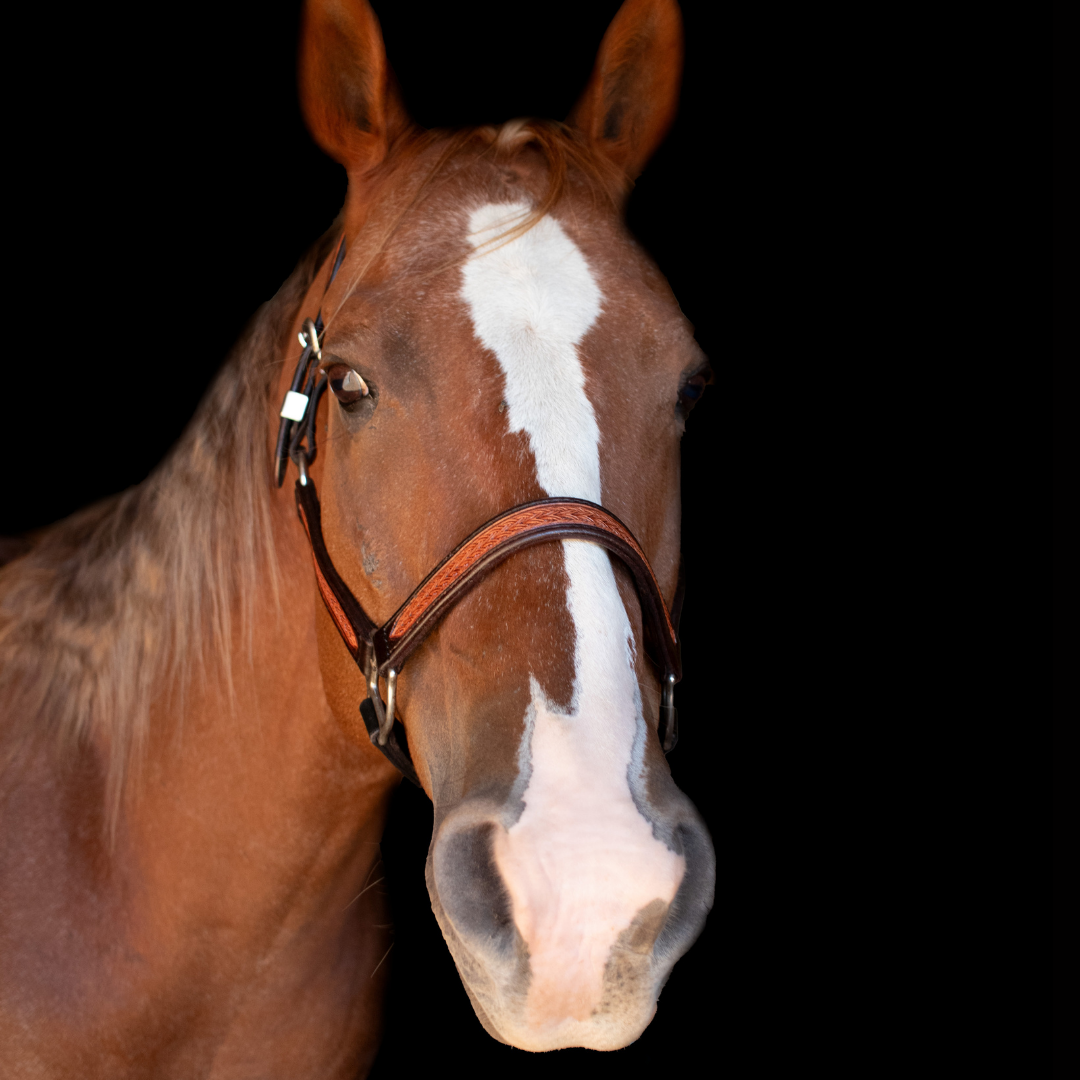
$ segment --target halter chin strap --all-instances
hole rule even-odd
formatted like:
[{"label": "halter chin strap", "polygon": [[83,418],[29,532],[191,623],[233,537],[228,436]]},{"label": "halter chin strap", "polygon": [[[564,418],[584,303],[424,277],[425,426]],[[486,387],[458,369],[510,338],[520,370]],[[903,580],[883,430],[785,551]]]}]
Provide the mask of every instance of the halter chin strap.
[{"label": "halter chin strap", "polygon": [[[395,715],[396,681],[404,663],[450,609],[490,571],[520,550],[543,543],[567,539],[586,539],[607,548],[627,566],[634,580],[644,615],[645,650],[662,673],[659,733],[664,753],[670,753],[678,738],[677,713],[673,705],[674,686],[681,678],[681,656],[677,629],[684,591],[681,565],[675,598],[670,614],[645,553],[632,533],[616,516],[597,504],[575,498],[549,498],[516,506],[489,520],[464,540],[430,572],[389,620],[380,627],[370,618],[337,571],[326,548],[322,532],[320,503],[307,467],[315,457],[315,416],[325,379],[315,386],[316,368],[303,382],[312,361],[321,358],[321,313],[314,323],[306,319],[300,341],[304,348],[281,412],[275,467],[279,487],[283,480],[288,453],[301,471],[295,489],[298,514],[309,539],[318,587],[325,605],[349,653],[368,680],[368,696],[359,707],[372,743],[407,777],[420,786],[408,749],[405,731]],[[344,256],[345,243],[342,237],[330,278],[332,283]],[[386,678],[387,698],[383,702],[379,683]]]}]

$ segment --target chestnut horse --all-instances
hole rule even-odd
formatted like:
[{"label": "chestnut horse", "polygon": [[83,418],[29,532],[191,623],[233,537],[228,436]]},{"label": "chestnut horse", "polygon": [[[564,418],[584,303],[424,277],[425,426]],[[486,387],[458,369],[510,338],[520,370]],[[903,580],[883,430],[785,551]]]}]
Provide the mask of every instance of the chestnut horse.
[{"label": "chestnut horse", "polygon": [[[625,1047],[646,1029],[671,968],[699,934],[712,901],[715,857],[703,821],[671,779],[658,728],[662,694],[642,575],[649,572],[666,609],[675,609],[680,550],[679,441],[687,415],[710,371],[662,275],[626,232],[621,213],[627,192],[674,118],[681,64],[681,21],[674,0],[626,0],[603,40],[592,78],[566,124],[525,120],[454,133],[418,130],[402,107],[367,0],[309,0],[301,29],[300,84],[304,116],[317,142],[348,171],[345,209],[239,343],[179,445],[144,484],[54,526],[0,572],[0,651],[4,714],[0,745],[0,1032],[5,1074],[21,1077],[353,1077],[368,1071],[378,1046],[391,921],[378,883],[379,843],[399,771],[369,734],[374,703],[394,720],[385,680],[376,695],[328,574],[380,625],[459,541],[511,507],[557,498],[625,529],[644,557],[626,563],[581,535],[516,550],[446,609],[409,658],[395,686],[399,737],[435,813],[426,874],[433,909],[480,1021],[494,1038],[527,1050]],[[280,487],[275,440],[283,427],[292,462]],[[293,382],[302,343],[312,377]],[[321,543],[310,514],[321,503]]]}]

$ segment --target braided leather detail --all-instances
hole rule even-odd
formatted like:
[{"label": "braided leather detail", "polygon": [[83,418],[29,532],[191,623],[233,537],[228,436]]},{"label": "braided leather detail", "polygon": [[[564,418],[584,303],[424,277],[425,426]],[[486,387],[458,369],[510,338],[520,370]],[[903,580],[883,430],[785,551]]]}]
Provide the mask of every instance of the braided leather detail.
[{"label": "braided leather detail", "polygon": [[312,556],[319,589],[325,604],[340,633],[355,656],[359,646],[357,638],[336,596],[326,581],[313,551]]},{"label": "braided leather detail", "polygon": [[[613,517],[596,508],[578,503],[556,503],[523,508],[491,523],[446,560],[409,600],[394,620],[388,635],[391,642],[399,641],[424,615],[433,604],[480,560],[504,543],[536,530],[562,525],[588,526],[617,537],[636,553],[652,579],[658,595],[662,595],[648,560],[632,534]],[[677,643],[677,637],[664,604],[663,617],[672,642]]]}]

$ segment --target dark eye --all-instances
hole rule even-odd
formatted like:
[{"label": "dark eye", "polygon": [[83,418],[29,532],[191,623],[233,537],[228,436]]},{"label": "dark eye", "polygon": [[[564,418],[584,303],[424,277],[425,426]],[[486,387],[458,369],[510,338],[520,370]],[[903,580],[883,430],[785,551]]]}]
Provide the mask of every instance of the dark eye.
[{"label": "dark eye", "polygon": [[702,396],[706,385],[711,381],[711,371],[706,370],[691,376],[681,388],[679,394],[679,405],[684,413],[688,413]]},{"label": "dark eye", "polygon": [[325,369],[330,390],[342,405],[347,406],[353,404],[369,394],[369,390],[363,379],[350,367],[344,364],[334,364]]}]

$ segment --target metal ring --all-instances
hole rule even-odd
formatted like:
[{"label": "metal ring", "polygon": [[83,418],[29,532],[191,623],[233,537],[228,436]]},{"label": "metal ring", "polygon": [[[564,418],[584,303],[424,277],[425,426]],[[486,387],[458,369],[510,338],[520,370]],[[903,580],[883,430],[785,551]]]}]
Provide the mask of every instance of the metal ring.
[{"label": "metal ring", "polygon": [[[378,724],[380,737],[386,725],[385,710],[379,689],[378,663],[373,648],[369,652],[368,695],[375,711]],[[380,740],[380,746],[386,743]]]},{"label": "metal ring", "polygon": [[303,324],[302,332],[307,338],[312,351],[318,362],[321,363],[322,357],[321,346],[315,324],[310,318],[306,318]]},{"label": "metal ring", "polygon": [[388,689],[385,716],[379,732],[379,744],[385,746],[394,723],[394,716],[396,701],[396,683],[398,672],[392,667],[387,674]]}]

